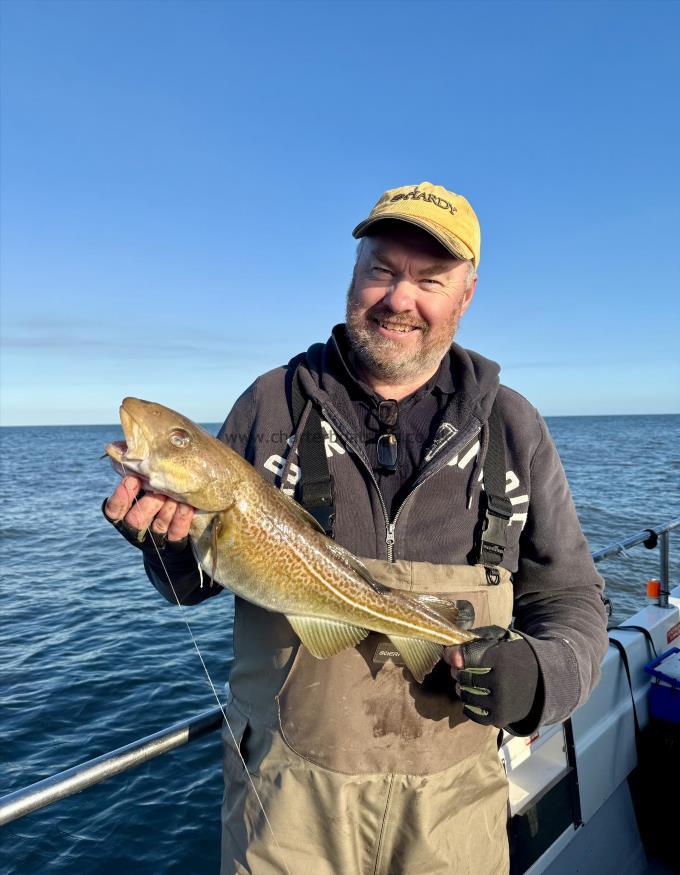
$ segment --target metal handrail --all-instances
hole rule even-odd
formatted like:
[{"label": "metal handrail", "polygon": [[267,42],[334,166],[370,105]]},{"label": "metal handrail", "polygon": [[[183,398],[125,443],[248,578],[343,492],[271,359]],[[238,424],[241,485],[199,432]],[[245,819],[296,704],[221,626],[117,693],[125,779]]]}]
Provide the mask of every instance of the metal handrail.
[{"label": "metal handrail", "polygon": [[658,605],[663,608],[667,608],[670,589],[669,560],[670,541],[669,536],[670,531],[680,526],[680,517],[664,524],[643,530],[619,542],[615,542],[591,554],[595,563],[621,555],[626,555],[626,551],[631,547],[642,544],[649,549],[660,548],[660,571],[659,575],[660,587]]},{"label": "metal handrail", "polygon": [[96,784],[104,780],[177,748],[219,729],[222,724],[223,713],[219,706],[180,722],[160,731],[4,796],[0,798],[0,826],[5,824]]},{"label": "metal handrail", "polygon": [[[122,772],[219,729],[222,724],[222,708],[216,707],[103,755],[4,796],[0,798],[0,825],[6,824],[27,814],[81,791],[114,775]],[[669,590],[669,532],[680,526],[680,517],[661,525],[644,530],[592,553],[593,560],[597,562],[623,554],[632,547],[643,543],[649,550],[660,546],[660,576],[661,588],[659,606],[667,607]]]}]

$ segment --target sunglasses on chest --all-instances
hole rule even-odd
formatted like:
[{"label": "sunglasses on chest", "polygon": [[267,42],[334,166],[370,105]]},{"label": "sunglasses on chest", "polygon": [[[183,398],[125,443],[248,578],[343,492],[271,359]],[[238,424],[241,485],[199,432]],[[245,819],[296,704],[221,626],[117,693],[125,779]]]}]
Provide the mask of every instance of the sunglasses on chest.
[{"label": "sunglasses on chest", "polygon": [[377,411],[378,419],[381,429],[381,433],[378,438],[377,445],[377,456],[379,465],[384,471],[395,472],[397,467],[398,449],[397,437],[393,430],[397,427],[399,412],[399,406],[397,400],[385,400],[378,403]]}]

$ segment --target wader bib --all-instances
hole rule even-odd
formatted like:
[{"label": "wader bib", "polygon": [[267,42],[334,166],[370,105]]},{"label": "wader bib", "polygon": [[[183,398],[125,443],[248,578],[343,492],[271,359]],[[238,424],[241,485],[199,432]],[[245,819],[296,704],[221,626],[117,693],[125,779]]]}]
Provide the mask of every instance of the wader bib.
[{"label": "wader bib", "polygon": [[[441,662],[421,686],[414,681],[389,640],[373,632],[357,646],[325,660],[317,660],[300,643],[286,619],[237,598],[234,635],[236,658],[230,681],[229,721],[277,840],[267,826],[228,729],[223,730],[225,791],[222,816],[222,874],[280,875],[288,868],[293,875],[486,875],[499,875],[508,871],[507,820],[507,782],[497,754],[498,729],[477,725],[465,716],[447,665]],[[449,566],[418,562],[363,559],[377,581],[401,590],[434,593],[471,602],[475,612],[474,626],[510,625],[513,600],[510,572],[497,566],[491,576],[483,565]]]}]

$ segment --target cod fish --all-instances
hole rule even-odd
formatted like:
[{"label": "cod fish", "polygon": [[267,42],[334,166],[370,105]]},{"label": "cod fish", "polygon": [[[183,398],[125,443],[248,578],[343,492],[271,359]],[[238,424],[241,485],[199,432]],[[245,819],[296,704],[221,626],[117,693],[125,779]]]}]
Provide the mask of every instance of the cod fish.
[{"label": "cod fish", "polygon": [[160,404],[129,397],[122,402],[120,415],[125,441],[110,442],[105,449],[119,473],[134,473],[143,479],[150,489],[197,508],[189,536],[198,564],[212,579],[237,595],[265,609],[284,614],[301,641],[316,658],[327,658],[359,643],[371,630],[388,636],[400,652],[410,672],[420,683],[439,660],[444,647],[469,642],[477,637],[455,624],[456,606],[433,596],[419,596],[394,590],[376,582],[358,559],[327,536],[310,514],[295,501],[264,480],[251,464],[189,419]]}]

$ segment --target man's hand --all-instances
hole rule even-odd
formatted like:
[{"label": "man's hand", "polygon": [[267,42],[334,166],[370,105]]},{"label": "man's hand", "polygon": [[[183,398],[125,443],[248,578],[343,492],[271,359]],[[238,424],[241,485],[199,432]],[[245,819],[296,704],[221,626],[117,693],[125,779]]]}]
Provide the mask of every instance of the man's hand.
[{"label": "man's hand", "polygon": [[472,629],[480,638],[470,644],[445,649],[443,658],[451,667],[451,673],[456,682],[456,690],[463,703],[466,714],[477,723],[503,728],[518,723],[527,717],[535,704],[540,683],[538,664],[533,651],[527,641],[515,633],[492,626]]},{"label": "man's hand", "polygon": [[154,552],[153,544],[148,543],[147,531],[150,531],[154,542],[161,550],[168,546],[172,552],[181,552],[186,545],[194,511],[192,507],[156,493],[148,492],[140,494],[142,482],[138,477],[130,475],[124,478],[104,504],[103,509],[104,515],[120,532],[128,541],[145,550],[147,545]]}]

